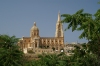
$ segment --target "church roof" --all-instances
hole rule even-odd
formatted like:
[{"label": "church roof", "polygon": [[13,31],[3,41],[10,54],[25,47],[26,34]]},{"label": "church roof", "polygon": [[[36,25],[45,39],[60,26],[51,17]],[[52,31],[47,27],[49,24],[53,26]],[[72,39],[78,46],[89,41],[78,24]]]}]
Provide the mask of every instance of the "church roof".
[{"label": "church roof", "polygon": [[37,26],[36,27],[36,22],[34,22],[34,24],[32,28],[30,29],[33,30],[39,30]]}]

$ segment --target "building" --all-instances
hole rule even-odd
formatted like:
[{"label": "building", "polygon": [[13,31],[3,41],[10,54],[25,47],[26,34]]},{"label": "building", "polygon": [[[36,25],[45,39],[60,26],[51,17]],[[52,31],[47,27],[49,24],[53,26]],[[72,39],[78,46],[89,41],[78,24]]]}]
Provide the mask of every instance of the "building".
[{"label": "building", "polygon": [[69,56],[73,54],[74,54],[73,51],[74,49],[75,51],[76,47],[82,48],[82,45],[78,43],[73,43],[75,44],[71,43],[67,43],[65,44],[64,45],[64,50],[65,54]]},{"label": "building", "polygon": [[56,25],[55,37],[40,37],[39,33],[39,29],[36,25],[36,22],[34,22],[34,24],[30,31],[30,37],[23,37],[19,40],[18,45],[18,47],[19,45],[22,51],[23,49],[24,53],[27,53],[28,50],[31,50],[36,53],[48,52],[49,53],[56,51],[59,51],[57,52],[61,51],[62,48],[63,50],[64,44],[64,37],[63,26],[61,22],[60,13],[58,13],[58,17]]},{"label": "building", "polygon": [[69,56],[73,54],[73,52],[71,52],[75,49],[74,45],[75,47],[75,44],[65,44],[64,46],[64,50],[65,54],[67,54]]}]

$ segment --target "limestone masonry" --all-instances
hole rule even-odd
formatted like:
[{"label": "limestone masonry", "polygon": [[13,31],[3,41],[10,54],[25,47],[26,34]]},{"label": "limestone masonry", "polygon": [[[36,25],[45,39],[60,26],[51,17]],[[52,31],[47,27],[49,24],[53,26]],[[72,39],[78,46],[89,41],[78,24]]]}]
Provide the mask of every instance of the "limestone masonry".
[{"label": "limestone masonry", "polygon": [[62,48],[63,50],[64,44],[64,37],[63,26],[61,22],[60,13],[58,13],[58,19],[56,25],[55,37],[40,37],[39,33],[39,29],[36,25],[36,22],[34,22],[34,24],[30,31],[30,37],[23,37],[19,40],[18,45],[19,47],[20,45],[20,49],[24,51],[24,53],[26,53],[31,50],[32,51],[35,53],[44,53],[42,52],[47,53],[54,53],[52,52],[56,51],[60,52],[61,50]]}]

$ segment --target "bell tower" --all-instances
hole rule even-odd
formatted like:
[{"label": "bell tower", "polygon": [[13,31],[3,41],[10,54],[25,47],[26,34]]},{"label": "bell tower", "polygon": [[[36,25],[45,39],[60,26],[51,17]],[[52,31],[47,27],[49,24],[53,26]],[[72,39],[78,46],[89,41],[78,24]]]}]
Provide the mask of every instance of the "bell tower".
[{"label": "bell tower", "polygon": [[63,26],[61,22],[60,13],[59,11],[58,15],[58,19],[56,24],[56,28],[55,37],[64,37]]}]

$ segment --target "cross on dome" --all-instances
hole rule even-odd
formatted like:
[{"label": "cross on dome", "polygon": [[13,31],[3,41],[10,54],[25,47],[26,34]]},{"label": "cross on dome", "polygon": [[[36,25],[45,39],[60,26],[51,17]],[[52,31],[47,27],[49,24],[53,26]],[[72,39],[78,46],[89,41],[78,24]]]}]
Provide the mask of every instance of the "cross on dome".
[{"label": "cross on dome", "polygon": [[36,26],[36,22],[34,22],[34,26]]}]

